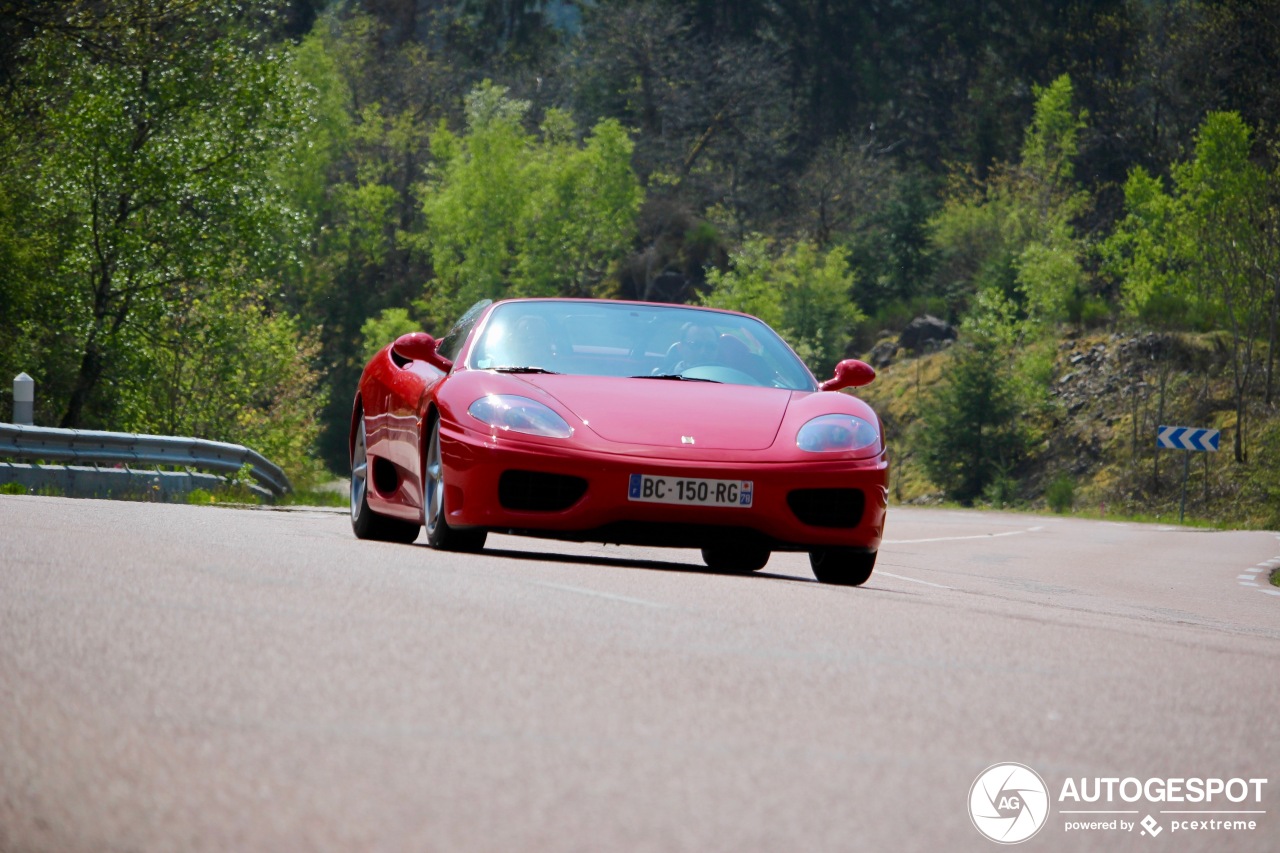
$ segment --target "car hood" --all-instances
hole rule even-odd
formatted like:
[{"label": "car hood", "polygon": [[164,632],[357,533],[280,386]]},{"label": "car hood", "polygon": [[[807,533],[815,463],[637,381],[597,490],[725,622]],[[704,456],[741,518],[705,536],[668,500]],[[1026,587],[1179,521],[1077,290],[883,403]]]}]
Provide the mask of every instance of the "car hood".
[{"label": "car hood", "polygon": [[639,378],[616,378],[546,375],[520,377],[555,398],[600,437],[616,443],[663,447],[689,447],[720,450],[764,450],[773,444],[792,396],[789,390],[702,382]]}]

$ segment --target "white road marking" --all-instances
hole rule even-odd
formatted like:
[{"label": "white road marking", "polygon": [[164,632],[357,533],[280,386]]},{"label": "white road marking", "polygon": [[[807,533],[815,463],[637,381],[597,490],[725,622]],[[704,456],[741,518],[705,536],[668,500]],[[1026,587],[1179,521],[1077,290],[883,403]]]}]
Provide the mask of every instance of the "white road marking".
[{"label": "white road marking", "polygon": [[1273,568],[1280,565],[1280,555],[1257,564],[1253,567],[1243,570],[1243,573],[1237,576],[1238,584],[1243,587],[1253,588],[1257,591],[1271,595],[1280,596],[1280,589],[1270,585],[1268,576],[1267,582],[1259,582],[1259,575],[1265,572],[1269,575]]},{"label": "white road marking", "polygon": [[954,541],[988,539],[1016,535],[1043,530],[1042,526],[1025,529],[998,533],[974,535],[903,540],[883,540],[883,544],[891,545],[914,544]]},{"label": "white road marking", "polygon": [[948,590],[953,589],[952,587],[899,575],[881,571],[874,574],[910,582]]}]

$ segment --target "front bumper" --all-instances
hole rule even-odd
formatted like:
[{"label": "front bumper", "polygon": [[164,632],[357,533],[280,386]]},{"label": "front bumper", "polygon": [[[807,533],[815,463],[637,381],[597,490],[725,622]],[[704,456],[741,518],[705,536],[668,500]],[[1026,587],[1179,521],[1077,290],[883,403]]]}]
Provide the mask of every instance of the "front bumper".
[{"label": "front bumper", "polygon": [[[882,537],[887,505],[888,465],[885,455],[863,460],[743,461],[744,454],[717,453],[720,458],[671,458],[671,452],[650,447],[622,448],[609,451],[495,436],[448,426],[442,428],[441,443],[446,485],[445,504],[450,525],[582,541],[686,547],[754,539],[774,550],[811,550],[830,546],[878,550]],[[629,477],[638,473],[677,478],[689,477],[752,481],[754,494],[751,507],[716,507],[646,503],[628,500]],[[513,471],[542,473],[580,479],[586,483],[578,498],[571,489],[564,508],[534,510],[513,508],[510,489],[500,487],[504,473]]]}]

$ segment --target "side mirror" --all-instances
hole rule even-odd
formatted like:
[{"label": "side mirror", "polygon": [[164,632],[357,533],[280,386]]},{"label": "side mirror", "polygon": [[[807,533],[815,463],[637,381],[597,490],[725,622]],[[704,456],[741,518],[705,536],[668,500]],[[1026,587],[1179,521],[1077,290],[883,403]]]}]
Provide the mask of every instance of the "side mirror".
[{"label": "side mirror", "polygon": [[876,373],[873,367],[862,361],[855,359],[847,359],[840,362],[836,365],[833,378],[824,382],[820,386],[820,391],[838,391],[845,388],[860,387],[870,384],[876,378]]},{"label": "side mirror", "polygon": [[414,332],[403,335],[396,339],[392,345],[392,352],[397,356],[406,360],[419,361],[425,361],[443,372],[447,372],[452,368],[453,364],[450,360],[440,355],[437,350],[438,342],[430,335],[424,332]]}]

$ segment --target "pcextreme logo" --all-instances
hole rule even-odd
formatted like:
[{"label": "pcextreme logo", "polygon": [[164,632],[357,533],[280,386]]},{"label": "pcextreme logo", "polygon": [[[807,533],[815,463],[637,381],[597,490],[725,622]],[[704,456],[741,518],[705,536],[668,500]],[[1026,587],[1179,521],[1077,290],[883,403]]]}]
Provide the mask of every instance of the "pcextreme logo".
[{"label": "pcextreme logo", "polygon": [[[1152,840],[1168,830],[1168,837],[1189,833],[1212,833],[1216,835],[1257,831],[1265,817],[1264,794],[1268,778],[1198,777],[1139,778],[1138,777],[1068,777],[1060,785],[1056,799],[1063,833],[1133,833]],[[1000,763],[983,770],[970,788],[969,814],[976,829],[990,840],[1003,844],[1017,844],[1034,836],[1049,822],[1051,807],[1049,789],[1041,776],[1025,764]]]}]

